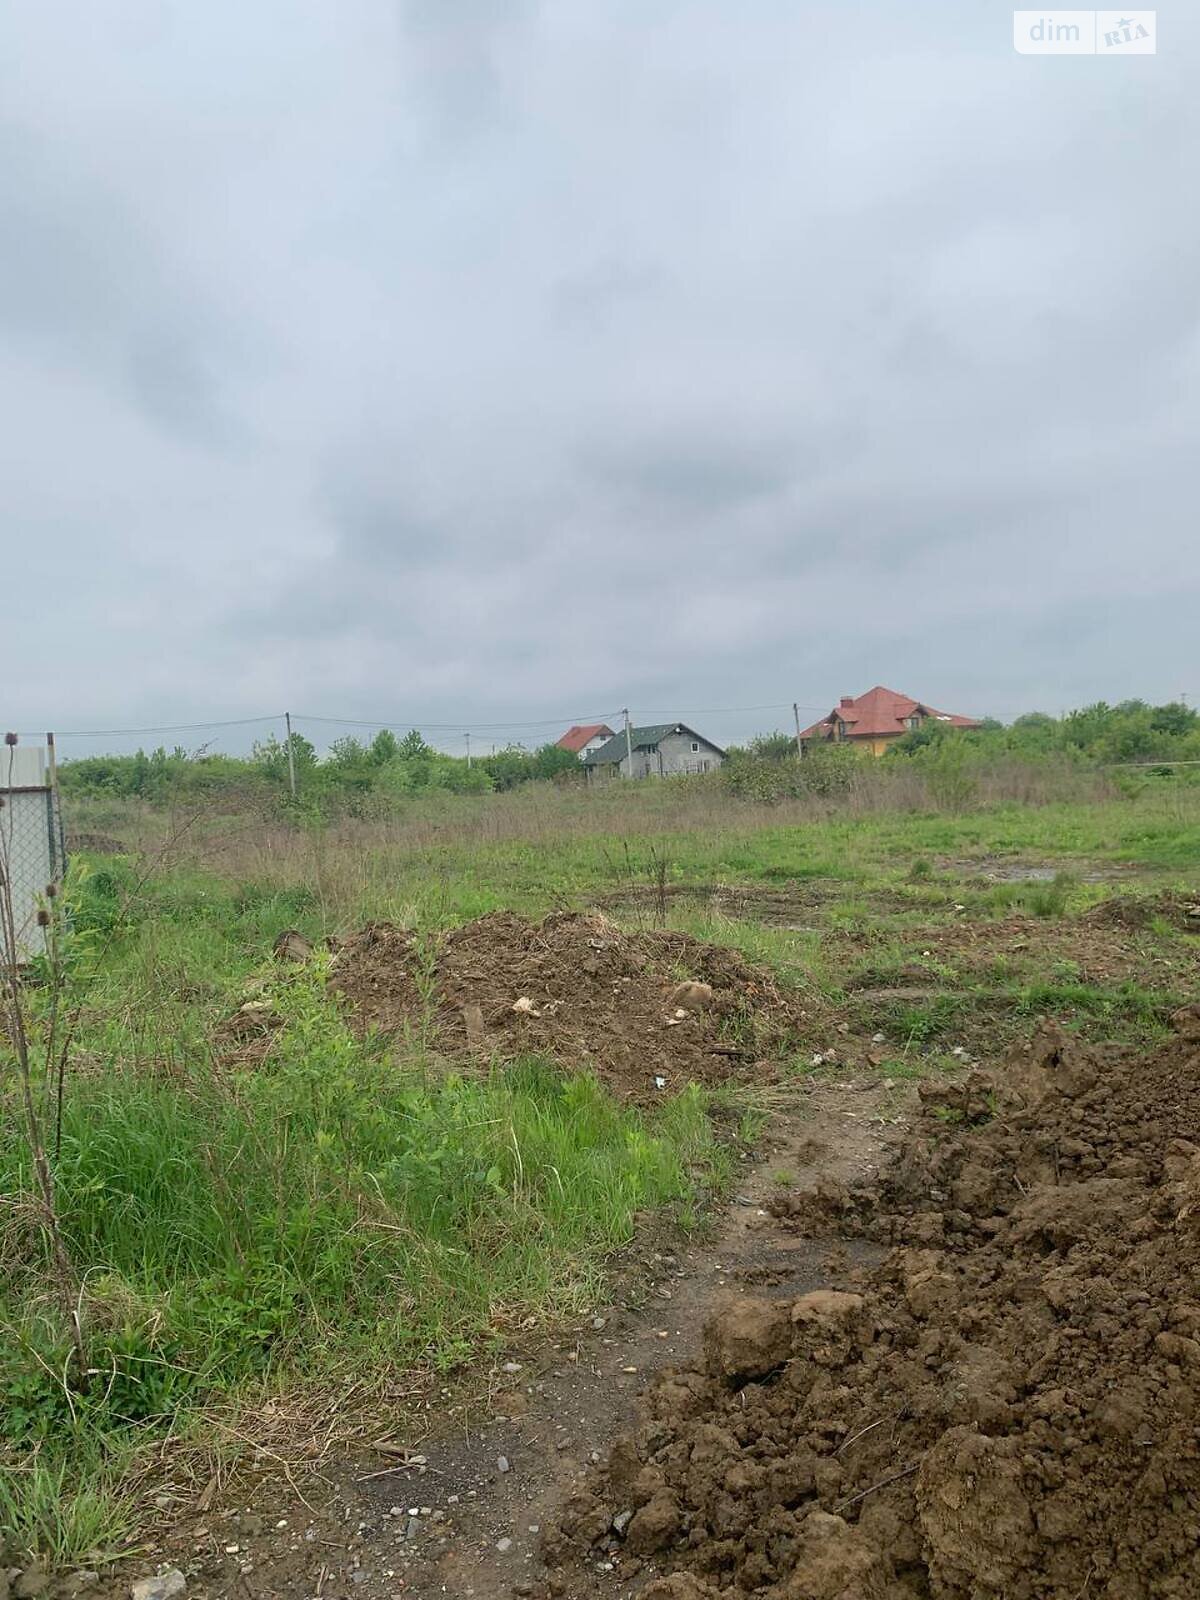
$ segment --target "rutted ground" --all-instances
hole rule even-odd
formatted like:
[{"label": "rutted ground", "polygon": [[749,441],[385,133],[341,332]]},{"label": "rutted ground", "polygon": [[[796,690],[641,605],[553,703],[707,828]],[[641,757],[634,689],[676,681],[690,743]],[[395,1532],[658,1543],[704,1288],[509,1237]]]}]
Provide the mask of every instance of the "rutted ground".
[{"label": "rutted ground", "polygon": [[848,1292],[777,1295],[715,1314],[707,1326],[703,1352],[653,1385],[637,1428],[616,1443],[604,1471],[578,1487],[547,1541],[571,1594],[601,1551],[652,1600],[1011,1600],[1179,1600],[1200,1593],[1200,1137],[1200,1007],[1178,1016],[1176,1036],[1153,1053],[1081,1046],[1050,1024],[999,1072],[924,1092],[926,1111],[877,1186],[777,1204],[806,1237],[831,1227],[893,1246]]}]

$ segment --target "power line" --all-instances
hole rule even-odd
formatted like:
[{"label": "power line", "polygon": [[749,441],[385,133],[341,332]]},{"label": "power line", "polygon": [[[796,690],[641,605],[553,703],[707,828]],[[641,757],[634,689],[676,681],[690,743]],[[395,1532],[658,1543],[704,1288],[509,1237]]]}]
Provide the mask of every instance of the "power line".
[{"label": "power line", "polygon": [[[737,707],[711,708],[685,708],[682,713],[675,712],[669,715],[679,716],[724,715],[773,710],[790,710],[795,702],[787,702]],[[828,708],[824,706],[800,704],[799,709],[809,711],[819,711]],[[643,715],[653,715],[653,713],[639,712]]]},{"label": "power line", "polygon": [[[370,728],[407,726],[434,731],[476,731],[490,729],[509,729],[588,724],[621,715],[618,710],[609,713],[499,722],[437,722],[415,717],[394,715],[374,719],[333,717],[299,713],[293,713],[293,721]],[[677,708],[670,713],[656,713],[639,711],[639,715],[665,717],[742,714],[753,712],[790,709],[793,701],[745,706],[713,708],[684,708],[682,712]],[[825,706],[801,704],[800,710],[819,711],[829,708]]]},{"label": "power line", "polygon": [[[76,737],[92,738],[97,737],[131,736],[144,734],[199,731],[281,722],[284,716],[283,712],[256,717],[133,728],[109,728],[80,730],[54,729],[57,738]],[[40,738],[44,730],[22,732],[19,736],[23,738]]]},{"label": "power line", "polygon": [[371,728],[412,727],[427,731],[464,732],[491,730],[505,730],[552,726],[575,725],[605,720],[606,717],[617,716],[617,711],[596,716],[564,716],[535,720],[517,720],[501,722],[464,721],[460,722],[437,722],[409,716],[391,716],[373,719],[332,717],[297,713],[293,714],[293,721],[340,726]]}]

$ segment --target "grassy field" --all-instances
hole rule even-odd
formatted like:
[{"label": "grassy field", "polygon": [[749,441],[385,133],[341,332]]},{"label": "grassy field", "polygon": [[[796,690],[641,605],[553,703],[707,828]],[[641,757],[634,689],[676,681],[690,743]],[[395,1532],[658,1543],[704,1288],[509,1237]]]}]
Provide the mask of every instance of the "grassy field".
[{"label": "grassy field", "polygon": [[[733,1166],[709,1093],[693,1088],[650,1112],[617,1103],[599,1082],[538,1058],[471,1068],[442,1058],[432,1030],[397,1043],[356,1036],[326,990],[321,958],[280,979],[269,954],[279,931],[296,927],[316,940],[383,918],[430,933],[502,907],[531,914],[597,904],[620,924],[673,926],[744,951],[803,999],[807,1032],[776,1065],[782,1085],[814,1071],[812,1054],[846,1038],[875,1042],[870,1069],[894,1079],[957,1066],[955,1050],[993,1057],[1048,1011],[1090,1035],[1150,1040],[1195,989],[1200,939],[1186,907],[1200,880],[1200,789],[1150,786],[1136,795],[1057,800],[1040,793],[925,811],[743,805],[664,785],[590,798],[544,790],[443,802],[390,820],[301,829],[255,819],[81,807],[71,826],[115,833],[132,854],[83,853],[73,870],[60,1011],[75,1017],[58,1135],[52,1072],[44,1085],[60,1212],[92,1373],[77,1380],[10,1086],[0,1132],[0,1510],[14,1548],[90,1560],[116,1548],[134,1522],[133,1493],[168,1460],[251,1435],[268,1401],[436,1381],[519,1329],[578,1315],[600,1295],[607,1263],[650,1210],[693,1228]],[[219,1040],[226,1018],[267,982],[284,1019],[268,1072],[231,1066]],[[46,1039],[54,987],[26,990],[35,1044]]]}]

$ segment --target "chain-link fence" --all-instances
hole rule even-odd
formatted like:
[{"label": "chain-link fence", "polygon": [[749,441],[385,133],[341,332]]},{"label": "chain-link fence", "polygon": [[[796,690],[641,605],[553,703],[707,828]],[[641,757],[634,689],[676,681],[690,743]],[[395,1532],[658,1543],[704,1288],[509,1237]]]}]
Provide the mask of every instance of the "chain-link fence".
[{"label": "chain-link fence", "polygon": [[[66,862],[62,817],[56,787],[50,783],[45,754],[40,748],[12,748],[0,746],[0,885],[0,893],[11,894],[17,960],[22,966],[45,951],[45,929],[39,924],[38,913],[45,905],[47,885],[62,883]],[[6,931],[7,918],[0,918],[0,957],[7,961],[10,956]]]}]

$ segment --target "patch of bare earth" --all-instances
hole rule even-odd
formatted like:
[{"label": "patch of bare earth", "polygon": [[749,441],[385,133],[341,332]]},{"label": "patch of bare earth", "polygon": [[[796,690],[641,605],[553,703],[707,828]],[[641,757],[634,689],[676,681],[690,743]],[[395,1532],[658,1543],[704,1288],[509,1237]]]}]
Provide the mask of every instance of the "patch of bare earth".
[{"label": "patch of bare earth", "polygon": [[[946,965],[963,979],[986,982],[998,969],[1027,971],[1044,979],[1067,963],[1075,981],[1100,985],[1129,981],[1168,986],[1181,974],[1196,974],[1198,964],[1195,952],[1167,946],[1146,931],[1162,900],[1152,902],[1107,900],[1075,918],[1046,918],[1013,913],[997,920],[958,920],[905,929],[902,939],[914,956],[903,980],[947,991]],[[850,986],[859,989],[890,986],[897,981],[895,969],[872,981],[869,953],[874,945],[895,945],[895,931],[838,933],[829,937],[861,965]]]},{"label": "patch of bare earth", "polygon": [[[634,918],[663,921],[672,909],[686,909],[717,917],[746,921],[791,931],[816,932],[824,921],[826,908],[852,893],[863,892],[857,882],[825,878],[796,880],[776,887],[750,884],[676,884],[629,887],[605,896],[598,902],[605,910],[613,910]],[[867,895],[873,907],[879,912],[909,910],[912,901],[901,892],[874,886]]]}]

